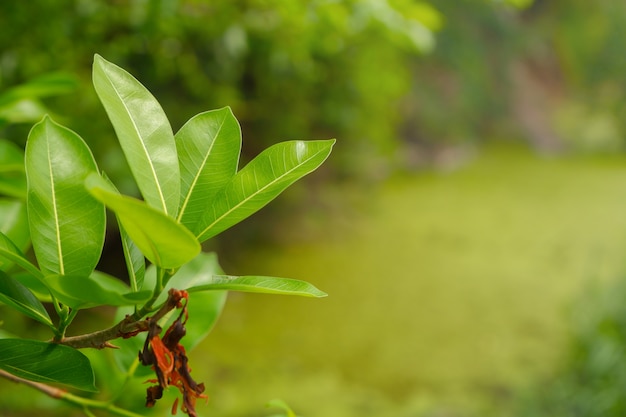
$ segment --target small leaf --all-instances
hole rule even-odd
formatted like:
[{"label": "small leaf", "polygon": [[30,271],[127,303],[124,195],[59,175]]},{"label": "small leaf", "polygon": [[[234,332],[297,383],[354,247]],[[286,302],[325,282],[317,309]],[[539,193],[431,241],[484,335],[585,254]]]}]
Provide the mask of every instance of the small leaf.
[{"label": "small leaf", "polygon": [[282,415],[282,417],[297,417],[296,415],[290,407],[283,400],[279,399],[273,399],[266,404],[266,407],[272,407],[279,408],[285,411],[286,414]]},{"label": "small leaf", "polygon": [[49,326],[53,326],[51,319],[42,304],[32,292],[18,281],[14,279],[0,270],[0,301],[12,307],[31,318]]},{"label": "small leaf", "polygon": [[70,347],[56,344],[24,339],[0,339],[0,368],[14,375],[28,380],[50,384],[57,383],[85,391],[96,392],[97,390],[94,384],[94,375],[89,360],[79,351]]},{"label": "small leaf", "polygon": [[225,290],[247,292],[273,294],[295,295],[318,298],[327,296],[327,294],[321,291],[311,284],[307,282],[293,279],[261,276],[238,276],[215,275],[211,276],[205,276],[201,283],[199,282],[187,290],[190,292],[212,290]]},{"label": "small leaf", "polygon": [[162,268],[177,268],[194,258],[200,252],[201,246],[191,232],[182,225],[162,212],[149,206],[142,201],[117,193],[103,178],[95,174],[88,177],[85,185],[93,196],[102,202],[117,215],[127,233],[143,253],[146,258],[156,265]]},{"label": "small leaf", "polygon": [[180,176],[174,136],[168,120],[158,101],[141,83],[125,70],[107,61],[99,55],[95,55],[93,69],[93,82],[96,92],[108,115],[119,139],[120,144],[142,195],[149,205],[175,218],[180,196]]},{"label": "small leaf", "polygon": [[229,182],[214,198],[212,203],[194,230],[199,241],[203,242],[248,217],[263,207],[276,197],[291,184],[320,166],[329,155],[336,140],[324,140],[322,141],[295,141],[280,143],[268,148],[255,158],[232,178]]},{"label": "small leaf", "polygon": [[201,113],[189,120],[175,135],[177,149],[181,173],[181,200],[178,216],[179,221],[191,230],[199,220],[214,196],[236,173],[241,147],[241,129],[230,108],[226,108]]},{"label": "small leaf", "polygon": [[52,293],[59,301],[68,306],[75,309],[82,309],[89,308],[101,305],[118,306],[135,305],[146,301],[152,296],[151,291],[132,292],[128,286],[118,279],[107,275],[98,271],[94,271],[91,276],[87,277],[81,276],[71,276],[51,275],[46,277],[46,281]]},{"label": "small leaf", "polygon": [[84,181],[88,174],[98,170],[91,151],[80,137],[72,131],[53,122],[48,116],[32,128],[27,141],[25,155],[28,190],[27,203],[32,243],[40,267],[45,273],[76,275],[89,275],[94,269],[100,257],[104,242],[105,226],[105,214],[104,205],[93,198],[84,188]]}]

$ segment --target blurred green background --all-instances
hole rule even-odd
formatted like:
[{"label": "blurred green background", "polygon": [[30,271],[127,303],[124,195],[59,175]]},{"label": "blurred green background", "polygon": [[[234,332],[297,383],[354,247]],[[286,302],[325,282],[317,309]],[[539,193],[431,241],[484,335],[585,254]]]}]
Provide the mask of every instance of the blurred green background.
[{"label": "blurred green background", "polygon": [[[302,2],[287,0],[114,0],[4,0],[0,5],[0,136],[23,146],[31,125],[47,112],[80,134],[91,146],[101,166],[126,193],[136,193],[110,124],[91,87],[91,64],[95,52],[133,73],[161,101],[175,131],[192,115],[229,104],[243,127],[244,162],[272,143],[292,139],[339,138],[334,152],[323,168],[292,188],[262,212],[210,242],[228,273],[284,276],[308,280],[331,294],[323,300],[232,294],[214,333],[190,355],[194,376],[206,384],[211,402],[198,407],[201,416],[270,416],[264,404],[275,397],[287,401],[299,415],[331,417],[624,416],[626,412],[626,306],[626,215],[626,76],[626,3],[619,0],[431,0],[325,0]],[[0,380],[0,415],[74,416],[83,414],[20,386]],[[100,268],[124,276],[113,229]],[[42,330],[0,308],[3,325],[37,337]],[[79,323],[86,332],[111,321],[111,311],[97,309]],[[139,383],[120,400],[141,410],[145,387]],[[97,368],[106,369],[110,352],[89,352]],[[99,374],[102,386],[116,384],[115,377]],[[168,403],[154,415],[168,415]]]}]

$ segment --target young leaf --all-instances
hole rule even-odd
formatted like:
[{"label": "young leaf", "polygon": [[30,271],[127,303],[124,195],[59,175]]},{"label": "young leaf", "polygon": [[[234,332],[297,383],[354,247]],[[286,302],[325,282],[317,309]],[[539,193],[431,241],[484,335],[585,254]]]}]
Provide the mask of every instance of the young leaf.
[{"label": "young leaf", "polygon": [[279,399],[274,399],[272,400],[266,404],[266,407],[274,407],[279,408],[285,411],[286,414],[277,415],[271,417],[297,417],[296,415],[290,407],[283,400]]},{"label": "young leaf", "polygon": [[180,176],[174,136],[168,120],[159,103],[141,83],[125,70],[107,61],[99,55],[95,55],[93,69],[93,82],[96,92],[106,111],[118,136],[121,146],[144,200],[151,206],[175,218],[180,196]]},{"label": "young leaf", "polygon": [[0,368],[14,375],[28,380],[50,384],[59,383],[74,388],[95,393],[97,390],[94,384],[94,375],[89,360],[79,351],[70,347],[56,344],[24,339],[0,339]]},{"label": "young leaf", "polygon": [[290,185],[302,177],[319,167],[329,155],[335,140],[322,140],[318,141],[294,141],[279,143],[265,150],[235,175],[222,190],[217,193],[211,204],[194,230],[198,240],[202,242],[214,236],[246,218],[263,207],[277,196]]},{"label": "young leaf", "polygon": [[53,324],[47,312],[41,303],[32,292],[18,281],[0,270],[0,301],[12,307],[29,317],[42,323],[52,327]]},{"label": "young leaf", "polygon": [[181,200],[177,219],[191,230],[200,218],[214,196],[231,178],[236,173],[241,149],[241,131],[239,125],[230,108],[226,108],[205,112],[197,115],[191,119],[177,132],[175,136],[181,173]]},{"label": "young leaf", "polygon": [[85,185],[91,194],[103,203],[117,215],[120,222],[128,234],[147,259],[161,268],[177,268],[194,258],[200,251],[200,245],[192,233],[182,225],[162,212],[149,206],[145,202],[117,193],[99,174],[93,174],[87,178]]},{"label": "young leaf", "polygon": [[46,117],[32,128],[26,145],[25,162],[28,185],[27,203],[32,243],[40,268],[46,273],[88,276],[93,271],[100,257],[104,241],[105,227],[105,212],[104,205],[93,198],[84,188],[84,181],[88,174],[97,171],[97,166],[89,148],[76,133],[53,122],[49,117]]},{"label": "young leaf", "polygon": [[204,279],[188,289],[189,292],[213,290],[225,290],[247,292],[272,294],[295,295],[318,298],[327,296],[327,294],[321,291],[311,284],[307,282],[293,279],[261,276],[236,276],[214,275],[212,276],[205,276]]},{"label": "young leaf", "polygon": [[82,276],[70,276],[50,275],[46,277],[46,281],[52,293],[59,301],[68,306],[75,309],[83,309],[101,305],[117,306],[134,305],[147,301],[151,295],[151,291],[132,292],[128,286],[118,279],[107,275],[98,271],[94,271],[91,276],[86,277]]}]

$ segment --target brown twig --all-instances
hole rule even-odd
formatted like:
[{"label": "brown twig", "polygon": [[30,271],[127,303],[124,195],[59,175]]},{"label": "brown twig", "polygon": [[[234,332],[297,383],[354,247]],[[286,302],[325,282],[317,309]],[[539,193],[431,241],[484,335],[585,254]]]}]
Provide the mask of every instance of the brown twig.
[{"label": "brown twig", "polygon": [[136,335],[149,329],[149,323],[158,321],[166,315],[170,311],[174,309],[179,305],[181,298],[181,291],[174,289],[170,289],[168,293],[168,298],[164,305],[151,317],[143,320],[141,318],[144,314],[140,314],[138,319],[134,316],[128,315],[118,323],[110,328],[87,334],[77,336],[65,337],[57,343],[69,346],[77,349],[84,348],[94,348],[99,349],[116,347],[109,341],[119,338],[128,338]]},{"label": "brown twig", "polygon": [[47,385],[42,383],[23,379],[19,377],[0,369],[0,377],[4,378],[16,383],[20,383],[26,385],[44,393],[49,396],[58,399],[63,399],[67,392],[65,390]]},{"label": "brown twig", "polygon": [[63,389],[47,385],[43,383],[28,380],[11,374],[5,371],[0,369],[0,377],[19,384],[23,384],[39,391],[53,398],[65,401],[72,404],[82,407],[86,410],[93,408],[107,410],[111,414],[127,417],[141,417],[141,415],[118,407],[108,402],[93,400],[74,395]]}]

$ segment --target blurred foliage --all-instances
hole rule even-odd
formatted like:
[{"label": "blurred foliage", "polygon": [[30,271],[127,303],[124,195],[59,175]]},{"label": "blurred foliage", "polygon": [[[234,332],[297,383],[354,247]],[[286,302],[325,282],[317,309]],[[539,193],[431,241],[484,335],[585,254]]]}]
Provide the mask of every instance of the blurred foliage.
[{"label": "blurred foliage", "polygon": [[[209,3],[195,0],[119,1],[111,3],[89,0],[64,1],[36,0],[27,4],[22,2],[3,2],[0,6],[0,24],[4,29],[0,35],[0,88],[23,82],[44,72],[61,68],[78,74],[87,90],[91,62],[95,51],[141,77],[171,115],[175,130],[200,109],[231,106],[242,123],[245,136],[253,138],[248,153],[253,155],[270,143],[289,138],[342,136],[347,141],[366,144],[375,143],[378,150],[396,139],[394,127],[398,117],[392,108],[410,85],[411,75],[405,65],[407,57],[431,50],[434,45],[433,31],[441,26],[441,15],[427,3],[402,0],[335,1],[323,0],[308,2],[276,1],[215,1]],[[55,104],[75,110],[72,128],[80,132],[93,130],[88,114],[100,111],[93,95],[86,101],[72,97]],[[106,141],[94,138],[103,153],[112,152]],[[277,124],[276,108],[285,114]],[[119,158],[109,157],[113,166]]]},{"label": "blurred foliage", "polygon": [[626,380],[626,306],[623,301],[626,294],[626,282],[623,278],[619,281],[587,292],[585,297],[576,304],[574,314],[574,324],[570,351],[562,370],[540,386],[529,392],[515,416],[519,417],[530,416],[536,417],[589,416],[620,417],[626,415],[626,399],[623,392]]},{"label": "blurred foliage", "polygon": [[[404,0],[318,0],[305,2],[249,0],[204,2],[197,0],[120,0],[109,3],[95,0],[34,0],[30,2],[3,2],[0,7],[0,89],[23,83],[43,73],[61,69],[77,75],[85,92],[91,91],[89,70],[95,52],[139,75],[170,113],[175,130],[200,109],[231,106],[242,124],[246,137],[253,138],[244,150],[249,157],[275,141],[304,137],[337,137],[341,140],[334,161],[337,171],[366,178],[378,178],[397,165],[409,164],[402,152],[405,142],[421,145],[477,142],[490,133],[490,127],[506,123],[506,74],[503,57],[513,55],[520,11],[512,6],[529,7],[528,0],[442,0],[435,2]],[[92,94],[81,94],[50,100],[52,109],[71,109],[69,127],[84,135],[112,177],[124,177],[127,171],[110,138],[114,135],[105,117],[92,117],[102,110]],[[22,144],[25,139],[27,126],[5,128],[5,135]],[[90,137],[89,132],[102,130],[106,135]],[[282,111],[280,123],[276,123],[275,109]]]}]

